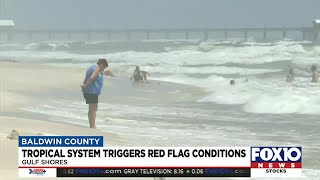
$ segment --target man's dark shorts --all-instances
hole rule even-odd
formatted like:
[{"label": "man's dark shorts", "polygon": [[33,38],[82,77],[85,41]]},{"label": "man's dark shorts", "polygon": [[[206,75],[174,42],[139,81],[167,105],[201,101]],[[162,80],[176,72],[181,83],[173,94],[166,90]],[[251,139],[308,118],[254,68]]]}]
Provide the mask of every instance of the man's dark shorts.
[{"label": "man's dark shorts", "polygon": [[98,95],[97,94],[93,94],[83,93],[84,97],[86,101],[86,104],[97,104],[98,102]]}]

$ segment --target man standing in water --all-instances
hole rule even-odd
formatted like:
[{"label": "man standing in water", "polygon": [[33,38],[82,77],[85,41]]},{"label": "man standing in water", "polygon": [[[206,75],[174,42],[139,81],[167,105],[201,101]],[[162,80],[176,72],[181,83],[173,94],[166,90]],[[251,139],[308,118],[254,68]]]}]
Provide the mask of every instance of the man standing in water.
[{"label": "man standing in water", "polygon": [[104,71],[108,66],[108,62],[104,59],[99,59],[99,61],[95,64],[89,67],[86,73],[85,79],[82,85],[81,86],[84,98],[89,106],[88,116],[90,127],[91,128],[96,128],[96,124],[95,122],[96,118],[96,114],[98,106],[98,97],[101,93],[101,92],[103,85],[103,76],[104,74],[108,76],[108,75],[113,76],[113,75],[110,70],[109,72],[108,70],[106,74]]},{"label": "man standing in water", "polygon": [[289,72],[287,76],[286,82],[293,82],[294,78],[294,72],[293,68],[289,65],[288,64],[289,70]]},{"label": "man standing in water", "polygon": [[313,65],[311,68],[312,74],[313,72],[312,77],[312,81],[311,82],[315,83],[319,82],[319,74],[318,74],[316,65]]}]

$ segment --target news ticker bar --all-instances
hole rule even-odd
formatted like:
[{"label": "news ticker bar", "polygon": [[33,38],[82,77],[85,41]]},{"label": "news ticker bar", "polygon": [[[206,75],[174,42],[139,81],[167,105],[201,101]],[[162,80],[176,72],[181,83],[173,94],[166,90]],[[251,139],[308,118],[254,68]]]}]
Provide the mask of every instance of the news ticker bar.
[{"label": "news ticker bar", "polygon": [[57,177],[251,177],[251,168],[57,168]]}]

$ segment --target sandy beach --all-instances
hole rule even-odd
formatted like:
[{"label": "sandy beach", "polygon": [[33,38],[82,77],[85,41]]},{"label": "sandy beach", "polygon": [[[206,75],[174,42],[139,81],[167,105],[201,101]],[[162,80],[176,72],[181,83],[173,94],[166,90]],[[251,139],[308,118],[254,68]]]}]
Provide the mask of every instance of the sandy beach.
[{"label": "sandy beach", "polygon": [[[65,68],[31,64],[26,64],[14,62],[4,62],[0,64],[0,79],[1,83],[0,108],[0,167],[1,179],[7,180],[16,179],[24,179],[18,177],[18,141],[15,139],[8,139],[7,136],[14,130],[18,131],[20,135],[36,135],[39,133],[46,135],[101,135],[105,137],[105,145],[116,146],[126,146],[126,140],[114,133],[110,133],[92,129],[86,127],[49,121],[40,117],[31,118],[24,116],[23,107],[30,105],[34,105],[43,103],[47,101],[46,96],[50,92],[50,98],[60,96],[68,96],[68,94],[73,92],[81,95],[80,90],[80,85],[84,75],[85,69],[77,68]],[[133,89],[129,89],[133,85],[127,86],[131,83],[127,79],[122,81],[119,76],[110,81],[106,80],[106,84],[105,89],[109,90],[103,98],[108,98],[109,101],[120,103],[147,103],[150,101],[160,103],[166,103],[177,100],[176,90],[186,99],[190,93],[202,93],[199,89],[177,84],[160,82],[153,82],[148,86],[142,92],[138,92]],[[147,93],[149,87],[157,92],[151,95]],[[171,93],[173,97],[164,99],[164,94]],[[154,179],[152,178],[129,178],[132,179]],[[126,178],[107,178],[110,179],[128,179]],[[163,87],[169,92],[163,92]]]}]

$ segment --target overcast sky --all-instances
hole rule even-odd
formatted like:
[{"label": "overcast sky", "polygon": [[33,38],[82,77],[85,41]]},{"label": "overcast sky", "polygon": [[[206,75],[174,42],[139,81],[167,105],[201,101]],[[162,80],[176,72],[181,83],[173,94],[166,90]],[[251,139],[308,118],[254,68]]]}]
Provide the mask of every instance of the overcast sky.
[{"label": "overcast sky", "polygon": [[320,18],[320,0],[2,0],[3,4],[1,13],[3,18],[12,19],[15,21],[17,28],[24,29],[57,29],[70,28],[74,29],[101,28],[180,28],[203,27],[253,27],[276,26],[311,26],[311,23],[314,18]]}]

